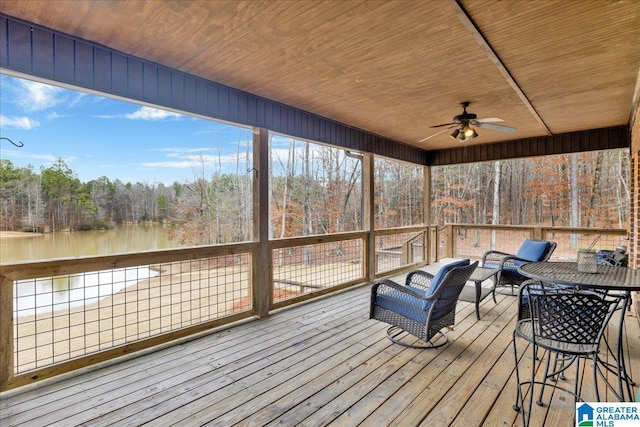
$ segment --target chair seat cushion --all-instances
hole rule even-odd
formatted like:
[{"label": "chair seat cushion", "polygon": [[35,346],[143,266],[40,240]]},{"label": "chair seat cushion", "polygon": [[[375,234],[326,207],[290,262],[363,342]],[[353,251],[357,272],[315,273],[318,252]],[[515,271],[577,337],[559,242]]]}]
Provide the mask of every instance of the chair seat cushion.
[{"label": "chair seat cushion", "polygon": [[521,265],[527,263],[520,261],[516,261],[513,263],[506,263],[503,266],[501,273],[502,275],[511,276],[520,276],[520,275],[517,270],[517,267]]},{"label": "chair seat cushion", "polygon": [[[424,301],[396,290],[389,290],[378,294],[376,298],[376,304],[381,307],[400,314],[417,322],[421,323],[426,322],[427,316],[427,312],[431,306],[432,301]],[[469,259],[461,259],[441,267],[430,282],[426,291],[423,289],[407,284],[405,286],[419,294],[426,296],[431,296],[436,292],[446,274],[454,268],[463,266],[467,266],[471,263]],[[435,312],[433,315],[437,318],[440,314]]]},{"label": "chair seat cushion", "polygon": [[483,267],[488,268],[494,269],[498,269],[500,267],[500,263],[498,262],[490,261],[486,261],[483,265]]},{"label": "chair seat cushion", "polygon": [[546,241],[538,241],[534,240],[526,239],[522,244],[518,251],[516,255],[519,258],[525,259],[534,262],[542,261],[545,255],[550,247],[550,243]]},{"label": "chair seat cushion", "polygon": [[[517,267],[526,263],[519,261],[511,263],[511,262],[504,264],[502,270],[501,268],[501,273],[502,277],[523,277],[517,272]],[[500,269],[500,263],[491,261],[489,262],[485,262],[484,267],[496,269]]]},{"label": "chair seat cushion", "polygon": [[[378,293],[376,297],[376,305],[399,314],[420,323],[425,323],[427,319],[427,313],[423,307],[423,301],[411,296],[396,290],[392,290],[390,291]],[[430,301],[427,301],[424,305],[429,307]],[[412,289],[418,291],[417,287]]]}]

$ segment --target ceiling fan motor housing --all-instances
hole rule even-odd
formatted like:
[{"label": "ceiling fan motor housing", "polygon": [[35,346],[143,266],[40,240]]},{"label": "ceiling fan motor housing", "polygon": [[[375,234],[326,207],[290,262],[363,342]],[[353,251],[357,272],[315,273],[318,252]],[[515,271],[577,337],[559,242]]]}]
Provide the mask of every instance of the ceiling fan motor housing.
[{"label": "ceiling fan motor housing", "polygon": [[473,113],[466,113],[465,111],[465,113],[458,115],[454,117],[454,123],[464,123],[477,119],[477,115]]}]

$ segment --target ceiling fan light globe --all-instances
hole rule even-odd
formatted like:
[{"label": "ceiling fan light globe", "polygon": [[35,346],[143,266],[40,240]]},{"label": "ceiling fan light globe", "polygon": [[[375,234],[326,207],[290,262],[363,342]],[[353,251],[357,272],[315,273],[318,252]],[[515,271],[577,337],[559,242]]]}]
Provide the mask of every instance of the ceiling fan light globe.
[{"label": "ceiling fan light globe", "polygon": [[456,139],[457,139],[460,134],[461,133],[459,129],[455,129],[451,134],[451,138]]},{"label": "ceiling fan light globe", "polygon": [[477,134],[474,129],[467,125],[465,125],[462,130],[466,138],[467,137],[473,137],[474,133],[475,133],[477,137]]}]

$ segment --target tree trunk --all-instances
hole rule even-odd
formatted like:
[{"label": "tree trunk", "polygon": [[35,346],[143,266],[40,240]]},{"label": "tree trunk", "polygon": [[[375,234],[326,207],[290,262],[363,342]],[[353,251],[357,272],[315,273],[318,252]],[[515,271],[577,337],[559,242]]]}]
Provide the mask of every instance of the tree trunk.
[{"label": "tree trunk", "polygon": [[[496,160],[494,167],[493,205],[492,212],[492,225],[496,225],[499,224],[500,212],[500,200],[501,162]],[[495,250],[496,246],[496,231],[492,229],[491,233],[491,237],[490,248]]]},{"label": "tree trunk", "polygon": [[[578,153],[574,153],[570,155],[569,179],[570,185],[570,226],[575,228],[580,226],[580,221],[578,183]],[[578,241],[578,234],[570,234],[570,243],[572,248],[577,247]]]},{"label": "tree trunk", "polygon": [[600,198],[600,182],[602,163],[602,153],[597,151],[596,156],[594,170],[594,182],[590,198],[589,207],[589,214],[588,218],[587,227],[595,227],[595,216],[596,212],[597,202]]}]

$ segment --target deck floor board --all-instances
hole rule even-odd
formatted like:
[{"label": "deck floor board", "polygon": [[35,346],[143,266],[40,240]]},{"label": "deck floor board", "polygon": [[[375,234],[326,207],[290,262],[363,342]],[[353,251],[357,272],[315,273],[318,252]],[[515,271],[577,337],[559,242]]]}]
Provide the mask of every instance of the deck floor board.
[{"label": "deck floor board", "polygon": [[[387,425],[410,426],[520,426],[523,418],[511,408],[516,398],[512,333],[516,312],[516,297],[499,294],[497,304],[490,297],[481,302],[481,320],[476,321],[474,304],[463,302],[458,304],[455,327],[447,333],[450,343],[439,349],[423,350],[406,348],[390,343],[385,334],[386,324],[368,319],[369,287],[363,286],[274,313],[266,319],[245,322],[128,359],[61,379],[4,393],[0,398],[0,423],[3,427],[23,425],[158,426],[179,425],[298,426],[374,426]],[[545,392],[545,407],[535,405],[531,425],[566,426],[573,419],[575,405],[569,395],[550,389]],[[625,313],[625,347],[629,371],[634,375],[640,374],[640,330],[638,319],[630,313]],[[590,363],[582,363],[583,389],[587,397],[594,399]],[[529,374],[533,356],[520,341],[519,350],[523,375]],[[615,339],[615,325],[610,325],[609,340]],[[604,400],[614,401],[610,392],[603,392]],[[572,381],[576,372],[572,368],[567,375]]]}]

